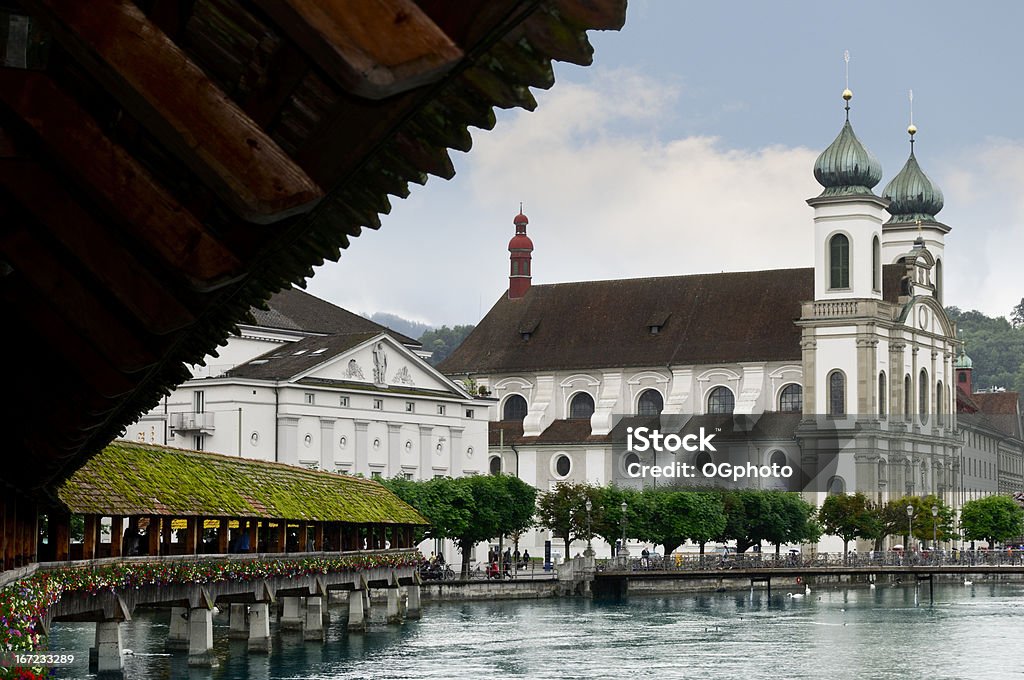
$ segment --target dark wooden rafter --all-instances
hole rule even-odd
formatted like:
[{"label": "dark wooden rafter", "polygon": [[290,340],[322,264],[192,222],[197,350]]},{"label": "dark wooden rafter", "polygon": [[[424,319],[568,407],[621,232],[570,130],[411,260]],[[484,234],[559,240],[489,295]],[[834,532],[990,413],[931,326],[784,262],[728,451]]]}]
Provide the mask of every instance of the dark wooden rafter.
[{"label": "dark wooden rafter", "polygon": [[331,2],[316,0],[256,0],[257,4],[282,27],[307,55],[350,93],[371,99],[383,99],[436,81],[462,60],[463,53],[449,38],[412,0],[338,0]]},{"label": "dark wooden rafter", "polygon": [[0,184],[16,197],[24,210],[47,229],[66,249],[74,254],[98,281],[135,316],[149,332],[160,335],[183,328],[195,320],[194,316],[178,299],[178,295],[159,279],[158,274],[141,261],[102,225],[65,189],[61,180],[34,161],[0,160]]},{"label": "dark wooden rafter", "polygon": [[244,220],[265,225],[310,210],[322,197],[322,191],[233,100],[229,99],[181,49],[128,0],[25,0],[25,4],[46,22],[64,48],[77,58],[145,128],[161,139],[172,152],[216,192],[217,196]]},{"label": "dark wooden rafter", "polygon": [[196,290],[212,290],[238,279],[244,273],[240,261],[197,220],[124,149],[105,136],[101,128],[75,100],[65,93],[45,73],[0,69],[0,100],[34,130],[66,170],[113,214],[120,216],[125,227],[140,241],[149,245],[165,262],[171,270],[181,272]]}]

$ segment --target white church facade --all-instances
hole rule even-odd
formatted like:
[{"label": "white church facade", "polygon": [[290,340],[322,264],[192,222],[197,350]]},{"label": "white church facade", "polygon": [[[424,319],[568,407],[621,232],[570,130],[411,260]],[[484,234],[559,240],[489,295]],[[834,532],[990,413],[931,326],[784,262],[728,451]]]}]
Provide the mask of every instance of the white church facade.
[{"label": "white church facade", "polygon": [[[920,169],[913,150],[915,128],[911,127],[911,157],[879,195],[873,192],[882,177],[881,166],[853,134],[846,91],[847,119],[835,141],[818,157],[813,171],[823,193],[807,201],[813,212],[813,268],[531,285],[529,223],[522,213],[515,218],[509,290],[440,369],[455,379],[471,379],[497,399],[491,411],[490,471],[513,472],[545,492],[561,480],[596,484],[623,483],[627,465],[640,457],[618,445],[616,426],[632,415],[747,416],[753,424],[743,455],[752,464],[789,463],[803,472],[811,497],[820,502],[828,492],[863,491],[880,501],[903,496],[936,494],[955,508],[965,500],[965,480],[981,483],[963,470],[964,443],[977,438],[957,423],[960,388],[956,371],[963,361],[955,327],[944,311],[943,269],[948,228],[934,217],[944,205],[941,192]],[[1020,415],[1018,406],[1001,457],[1007,487],[1020,482]],[[702,454],[679,454],[678,459],[694,463]],[[525,539],[541,543],[540,534]]]}]

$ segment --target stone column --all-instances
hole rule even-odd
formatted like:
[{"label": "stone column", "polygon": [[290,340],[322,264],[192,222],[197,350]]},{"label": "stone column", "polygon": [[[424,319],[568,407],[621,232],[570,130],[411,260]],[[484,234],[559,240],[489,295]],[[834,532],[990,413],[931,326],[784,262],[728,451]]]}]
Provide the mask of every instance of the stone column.
[{"label": "stone column", "polygon": [[399,605],[400,595],[399,584],[396,576],[392,572],[392,576],[387,588],[386,623],[401,623],[400,609]]},{"label": "stone column", "polygon": [[247,639],[249,635],[247,616],[247,605],[233,603],[229,605],[229,638],[234,639]]},{"label": "stone column", "polygon": [[212,666],[216,664],[212,652],[213,642],[212,611],[204,607],[191,609],[189,613],[189,650],[188,666]]},{"label": "stone column", "polygon": [[368,464],[368,437],[367,433],[369,421],[361,420],[355,420],[353,423],[355,432],[354,453],[354,466],[351,474],[361,473],[369,478],[370,472]]},{"label": "stone column", "polygon": [[325,417],[320,417],[320,441],[321,445],[320,464],[320,470],[332,471],[335,469],[334,448],[336,446],[335,439],[335,418]]},{"label": "stone column", "polygon": [[265,602],[257,602],[249,607],[249,624],[248,647],[249,652],[269,653],[271,644],[270,635],[269,604]]},{"label": "stone column", "polygon": [[303,631],[303,638],[306,640],[322,640],[324,636],[323,621],[323,599],[319,596],[306,597],[305,625]]},{"label": "stone column", "polygon": [[350,592],[348,600],[349,604],[348,631],[365,631],[366,621],[364,607],[364,590],[357,589]]},{"label": "stone column", "polygon": [[282,598],[282,614],[280,620],[280,628],[283,630],[301,630],[303,624],[301,611],[300,598],[298,597],[287,596]]},{"label": "stone column", "polygon": [[189,643],[189,610],[185,607],[172,607],[170,612],[169,625],[169,631],[165,646],[169,649],[183,650],[188,649]]},{"label": "stone column", "polygon": [[387,425],[387,437],[388,465],[386,477],[393,477],[401,474],[401,423],[395,423],[389,422]]},{"label": "stone column", "polygon": [[411,619],[420,619],[422,614],[420,586],[417,582],[407,586],[407,597],[406,618]]},{"label": "stone column", "polygon": [[95,637],[96,665],[96,673],[121,673],[123,669],[122,642],[120,622],[115,621],[96,622]]}]

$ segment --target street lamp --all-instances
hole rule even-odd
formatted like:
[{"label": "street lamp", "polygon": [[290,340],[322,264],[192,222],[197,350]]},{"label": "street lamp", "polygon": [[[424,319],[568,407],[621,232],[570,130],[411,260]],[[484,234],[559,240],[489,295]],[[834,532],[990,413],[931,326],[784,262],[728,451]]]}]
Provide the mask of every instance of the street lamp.
[{"label": "street lamp", "polygon": [[914,509],[913,505],[908,504],[906,508],[908,519],[909,526],[908,533],[908,546],[906,547],[908,554],[910,550],[910,543],[914,541],[912,530],[912,525],[914,513]]},{"label": "street lamp", "polygon": [[587,536],[588,534],[587,548],[584,555],[589,558],[594,556],[594,552],[592,546],[591,515],[592,507],[593,507],[591,499],[587,498],[585,505],[587,516]]},{"label": "street lamp", "polygon": [[937,548],[937,518],[939,511],[938,505],[932,505],[931,509],[931,513],[933,518],[933,543],[932,547],[933,553]]},{"label": "street lamp", "polygon": [[622,514],[622,535],[621,544],[619,552],[619,556],[627,557],[629,553],[626,547],[626,514],[628,507],[627,503],[623,501],[620,506]]}]

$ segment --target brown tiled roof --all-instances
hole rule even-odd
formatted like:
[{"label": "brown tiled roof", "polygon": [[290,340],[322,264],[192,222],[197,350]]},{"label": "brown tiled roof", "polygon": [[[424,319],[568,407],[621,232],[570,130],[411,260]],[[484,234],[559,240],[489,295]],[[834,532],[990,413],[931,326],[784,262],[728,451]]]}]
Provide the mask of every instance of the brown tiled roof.
[{"label": "brown tiled roof", "polygon": [[[569,283],[532,286],[523,298],[511,301],[504,294],[461,346],[439,368],[449,374],[592,368],[612,366],[651,366],[696,363],[801,359],[800,330],[793,322],[800,317],[800,302],[813,299],[813,269],[808,268]],[[652,334],[647,322],[656,317],[667,318],[657,334]],[[536,325],[526,341],[519,329]]]},{"label": "brown tiled roof", "polygon": [[983,393],[975,393],[971,396],[978,408],[980,414],[984,416],[987,423],[996,430],[1008,436],[1017,438],[1021,438],[1019,403],[1019,394],[1015,392],[987,392]]},{"label": "brown tiled roof", "polygon": [[489,424],[489,446],[495,447],[503,444],[505,445],[518,444],[522,440],[523,434],[523,421],[491,421]]}]

